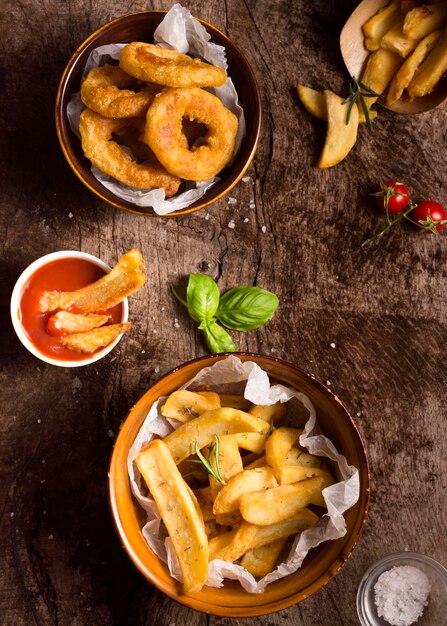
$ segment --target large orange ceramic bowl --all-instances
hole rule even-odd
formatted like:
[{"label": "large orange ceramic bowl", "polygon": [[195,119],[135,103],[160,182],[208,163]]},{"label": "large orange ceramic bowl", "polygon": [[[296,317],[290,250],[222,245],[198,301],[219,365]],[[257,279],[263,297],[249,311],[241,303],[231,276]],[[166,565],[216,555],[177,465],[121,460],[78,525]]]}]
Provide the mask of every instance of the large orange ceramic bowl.
[{"label": "large orange ceramic bowl", "polygon": [[242,361],[254,361],[267,372],[272,380],[306,393],[316,408],[318,422],[323,432],[346,458],[349,464],[356,466],[360,473],[360,497],[357,503],[345,513],[347,534],[339,540],[325,542],[310,551],[299,570],[292,574],[267,586],[263,594],[251,594],[246,592],[237,581],[226,580],[222,588],[204,587],[199,593],[184,594],[181,585],[170,576],[167,566],[154,555],[141,533],[141,528],[145,520],[143,512],[131,494],[127,469],[127,459],[130,448],[152,404],[161,396],[169,394],[191,379],[202,369],[229,355],[217,355],[200,358],[180,366],[161,378],[135,405],[123,425],[116,442],[112,456],[109,474],[109,491],[111,510],[122,544],[135,565],[149,581],[174,600],[199,611],[226,617],[246,617],[267,614],[286,608],[305,599],[316,592],[334,576],[349,557],[359,538],[366,519],[369,502],[369,473],[366,453],[355,424],[338,398],[311,375],[291,364],[275,358],[246,353],[236,353]]},{"label": "large orange ceramic bowl", "polygon": [[[72,131],[67,116],[67,105],[72,95],[80,90],[81,81],[87,58],[93,49],[106,44],[139,41],[153,43],[154,31],[166,15],[167,11],[144,11],[123,16],[104,25],[86,39],[73,54],[63,74],[59,85],[56,102],[56,128],[62,150],[71,168],[84,185],[101,199],[118,208],[141,215],[159,217],[151,207],[140,207],[133,203],[120,198],[104,187],[91,173],[91,163],[84,157],[80,140]],[[186,208],[170,213],[165,217],[175,217],[193,212],[211,204],[229,192],[243,176],[252,160],[257,147],[261,125],[261,104],[259,90],[254,73],[240,48],[223,33],[208,23],[199,20],[211,36],[211,42],[225,47],[228,64],[228,74],[232,79],[238,95],[240,104],[244,110],[246,125],[246,134],[239,151],[233,162],[219,174],[220,180],[213,186],[198,200]]]}]

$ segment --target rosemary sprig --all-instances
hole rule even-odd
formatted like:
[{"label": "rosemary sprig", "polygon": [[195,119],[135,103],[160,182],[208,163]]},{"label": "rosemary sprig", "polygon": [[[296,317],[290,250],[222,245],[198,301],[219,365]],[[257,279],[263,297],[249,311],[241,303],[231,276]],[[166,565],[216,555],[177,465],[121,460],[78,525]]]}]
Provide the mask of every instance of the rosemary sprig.
[{"label": "rosemary sprig", "polygon": [[365,98],[374,97],[378,98],[380,95],[369,87],[354,77],[352,77],[352,81],[349,86],[349,94],[342,104],[349,104],[348,106],[346,118],[346,125],[348,125],[350,121],[353,107],[359,101],[364,114],[367,127],[369,131],[372,131],[372,124],[368,107]]},{"label": "rosemary sprig", "polygon": [[[207,460],[201,451],[197,440],[195,441],[194,450],[198,458],[189,460],[188,462],[203,465],[208,473],[214,477],[218,482],[224,485],[225,481],[222,476],[220,467],[219,456],[219,437],[214,434],[214,442],[210,443],[208,450],[208,458]],[[210,461],[214,456],[214,464]]]}]

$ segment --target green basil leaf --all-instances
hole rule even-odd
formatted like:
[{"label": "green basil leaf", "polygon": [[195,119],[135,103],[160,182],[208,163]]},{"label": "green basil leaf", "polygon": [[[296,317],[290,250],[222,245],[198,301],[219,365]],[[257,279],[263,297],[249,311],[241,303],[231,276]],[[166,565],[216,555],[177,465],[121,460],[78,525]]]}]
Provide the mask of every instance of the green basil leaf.
[{"label": "green basil leaf", "polygon": [[276,295],[270,292],[260,288],[252,286],[239,286],[228,291],[221,297],[218,309],[216,315],[220,322],[229,329],[240,331],[245,331],[256,330],[268,321],[272,316],[279,305],[279,301]]},{"label": "green basil leaf", "polygon": [[211,319],[216,313],[219,303],[219,299],[220,295],[219,290],[215,282],[210,276],[203,274],[190,274],[187,289],[187,306],[189,314],[195,321],[200,322],[207,319]]},{"label": "green basil leaf", "polygon": [[207,345],[211,353],[214,354],[224,352],[233,352],[237,350],[236,346],[229,334],[220,326],[214,321],[204,321],[199,327],[204,333]]}]

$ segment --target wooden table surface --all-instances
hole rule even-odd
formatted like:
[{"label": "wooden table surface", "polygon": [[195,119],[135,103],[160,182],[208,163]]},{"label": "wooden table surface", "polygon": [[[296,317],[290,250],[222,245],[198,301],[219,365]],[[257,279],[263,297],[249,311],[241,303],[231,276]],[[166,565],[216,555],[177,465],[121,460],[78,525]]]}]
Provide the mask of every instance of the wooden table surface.
[{"label": "wooden table surface", "polygon": [[[343,164],[323,172],[314,167],[324,139],[324,125],[307,115],[294,94],[296,82],[346,93],[348,79],[337,45],[341,28],[357,2],[264,0],[184,1],[193,14],[224,30],[244,51],[259,80],[264,116],[262,139],[247,182],[240,182],[227,197],[187,218],[147,219],[116,210],[97,199],[74,177],[57,142],[53,112],[58,81],[71,54],[89,34],[112,18],[142,9],[169,9],[168,1],[4,0],[0,17],[3,44],[1,138],[3,148],[0,220],[1,254],[0,396],[2,413],[0,446],[1,540],[0,624],[9,626],[86,625],[223,626],[230,623],[251,626],[345,626],[357,624],[355,598],[361,575],[375,560],[395,550],[416,550],[446,562],[445,525],[446,301],[447,297],[446,234],[420,236],[407,225],[367,248],[359,248],[363,239],[377,230],[382,220],[368,195],[380,179],[397,178],[407,181],[416,200],[432,198],[447,204],[447,106],[411,118],[382,110],[371,134],[361,127],[357,144]],[[282,357],[315,374],[341,397],[353,416],[367,447],[372,476],[371,511],[361,542],[339,574],[320,593],[289,609],[261,618],[228,620],[197,613],[166,598],[138,573],[120,546],[107,507],[107,468],[114,440],[130,408],[149,386],[172,367],[207,352],[192,322],[172,296],[169,288],[193,271],[210,273],[223,291],[238,284],[254,284],[275,291],[282,301],[275,318],[259,331],[233,335],[240,349]],[[60,368],[44,364],[27,352],[15,335],[9,317],[9,300],[16,278],[29,263],[52,250],[71,249],[87,251],[112,264],[132,246],[140,248],[146,260],[149,284],[131,299],[132,331],[108,358],[85,368]]]}]

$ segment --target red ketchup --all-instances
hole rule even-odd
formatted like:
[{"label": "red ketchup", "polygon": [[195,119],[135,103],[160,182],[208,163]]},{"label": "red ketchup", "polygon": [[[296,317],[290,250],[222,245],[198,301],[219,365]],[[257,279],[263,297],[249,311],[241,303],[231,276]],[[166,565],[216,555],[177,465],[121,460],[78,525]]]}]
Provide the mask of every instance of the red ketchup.
[{"label": "red ketchup", "polygon": [[[56,311],[41,313],[39,309],[39,302],[43,291],[74,291],[94,282],[103,276],[106,272],[91,261],[77,258],[66,258],[53,261],[36,270],[27,281],[21,294],[19,305],[19,317],[23,330],[38,351],[48,357],[63,361],[81,361],[91,358],[93,353],[84,353],[71,350],[60,345],[59,338],[62,334],[56,325],[48,322],[51,317]],[[105,312],[101,311],[94,312],[108,315],[110,324],[120,323],[122,318],[122,304],[118,304]],[[75,307],[70,307],[69,312],[78,313]]]}]

